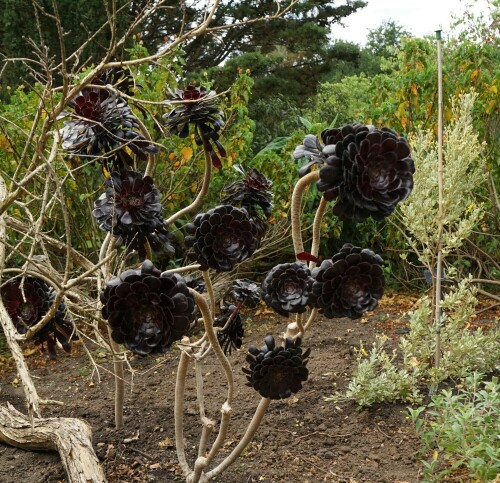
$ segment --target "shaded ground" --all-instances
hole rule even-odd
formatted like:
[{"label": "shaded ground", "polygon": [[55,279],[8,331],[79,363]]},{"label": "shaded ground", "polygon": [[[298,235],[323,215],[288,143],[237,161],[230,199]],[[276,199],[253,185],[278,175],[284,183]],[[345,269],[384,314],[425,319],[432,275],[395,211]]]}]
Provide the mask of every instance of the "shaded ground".
[{"label": "shaded ground", "polygon": [[[402,314],[414,303],[413,297],[387,297],[376,314],[361,321],[318,319],[302,345],[312,348],[309,365],[311,377],[300,393],[286,401],[273,402],[254,440],[241,457],[217,481],[225,483],[256,482],[411,482],[419,481],[418,441],[414,435],[412,425],[406,420],[404,405],[379,405],[367,410],[358,410],[353,403],[336,404],[324,401],[324,397],[345,389],[356,360],[356,351],[362,339],[364,346],[370,345],[377,333],[387,333],[394,341],[407,324]],[[173,397],[178,353],[174,350],[158,358],[133,359],[130,364],[137,372],[132,389],[126,393],[125,428],[116,432],[113,427],[113,381],[110,373],[101,370],[101,383],[91,377],[92,368],[78,341],[71,357],[61,353],[57,362],[49,362],[39,352],[28,357],[41,397],[64,401],[65,407],[48,407],[43,415],[57,415],[83,418],[92,426],[96,451],[111,482],[168,482],[183,481],[177,464],[174,444]],[[67,481],[57,454],[28,452],[0,444],[0,483],[51,483]],[[245,351],[240,351],[229,357],[235,369],[236,394],[230,435],[223,450],[224,455],[235,446],[252,416],[259,399],[246,383],[240,368],[245,364]],[[208,416],[218,420],[225,393],[224,378],[211,357],[203,369],[208,379],[205,387]],[[253,319],[247,319],[245,344],[261,345],[265,334],[279,335],[285,327],[285,320],[264,312]],[[187,389],[185,432],[191,460],[195,457],[200,428],[193,373],[190,372]],[[12,367],[3,363],[0,398],[24,410],[22,389],[15,384],[16,374]],[[109,356],[96,349],[92,355],[107,371],[112,369]]]}]

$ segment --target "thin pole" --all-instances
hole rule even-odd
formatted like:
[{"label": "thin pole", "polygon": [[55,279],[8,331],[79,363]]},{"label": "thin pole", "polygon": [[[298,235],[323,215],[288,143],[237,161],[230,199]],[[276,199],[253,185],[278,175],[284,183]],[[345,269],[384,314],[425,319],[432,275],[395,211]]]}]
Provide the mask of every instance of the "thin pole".
[{"label": "thin pole", "polygon": [[441,283],[442,259],[442,252],[443,212],[443,155],[442,151],[443,143],[443,104],[442,81],[442,61],[441,38],[441,30],[436,30],[437,48],[438,84],[438,168],[437,172],[438,186],[438,225],[437,250],[437,262],[435,278],[435,320],[434,318],[436,332],[435,367],[439,368],[441,357]]}]

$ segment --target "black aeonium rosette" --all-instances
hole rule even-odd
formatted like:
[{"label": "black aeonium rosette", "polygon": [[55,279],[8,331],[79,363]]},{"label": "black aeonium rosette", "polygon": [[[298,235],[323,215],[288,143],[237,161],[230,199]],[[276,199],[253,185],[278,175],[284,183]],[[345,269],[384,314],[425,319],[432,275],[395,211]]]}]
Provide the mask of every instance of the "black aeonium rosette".
[{"label": "black aeonium rosette", "polygon": [[130,171],[125,171],[121,173],[113,172],[106,182],[108,189],[95,202],[92,214],[97,220],[100,229],[107,232],[112,232],[116,238],[115,245],[116,249],[124,243],[131,250],[137,250],[141,259],[145,259],[146,255],[145,245],[147,241],[153,250],[163,250],[174,251],[171,241],[173,237],[168,230],[162,216],[161,197],[152,180],[149,176],[143,177],[141,173]]},{"label": "black aeonium rosette", "polygon": [[[17,331],[22,335],[41,320],[49,310],[56,296],[55,290],[40,279],[32,276],[17,277],[10,280],[1,287],[0,292],[5,307],[10,316]],[[46,342],[49,356],[53,360],[56,356],[56,340],[67,353],[71,352],[71,340],[76,338],[73,323],[67,314],[66,305],[62,301],[51,320],[40,330],[34,336],[35,343],[42,346],[42,351]]]},{"label": "black aeonium rosette", "polygon": [[169,88],[171,96],[171,101],[174,105],[170,112],[165,115],[167,126],[172,133],[177,135],[182,138],[186,138],[189,134],[189,126],[193,125],[196,144],[200,146],[209,154],[214,166],[218,168],[222,168],[221,158],[226,157],[226,152],[224,146],[219,142],[220,131],[224,125],[224,114],[219,106],[219,102],[215,91],[209,91],[204,87],[197,87],[190,85],[184,90],[176,89],[173,91]]},{"label": "black aeonium rosette", "polygon": [[328,129],[322,132],[322,138],[327,144],[335,147],[334,153],[327,156],[319,173],[320,178],[316,185],[327,201],[336,201],[332,211],[341,219],[350,219],[361,221],[371,216],[376,220],[380,220],[392,213],[398,203],[405,200],[412,191],[413,185],[414,162],[410,157],[410,151],[407,141],[389,128],[377,129],[373,126],[366,126],[359,124],[351,124],[338,129]]},{"label": "black aeonium rosette", "polygon": [[84,156],[90,158],[97,158],[105,166],[111,166],[119,170],[133,165],[133,159],[127,151],[127,146],[140,160],[146,160],[148,155],[157,153],[158,149],[141,134],[138,119],[126,101],[116,93],[105,88],[106,83],[117,82],[117,87],[128,92],[131,82],[125,74],[105,71],[90,82],[96,87],[84,87],[78,95],[69,101],[68,106],[71,110],[63,112],[61,116],[70,116],[74,118],[65,122],[62,131],[62,146],[72,155]]},{"label": "black aeonium rosette", "polygon": [[257,284],[248,279],[236,279],[233,283],[229,295],[232,299],[242,305],[244,305],[250,308],[255,308],[258,304],[260,302],[261,296],[260,290]]},{"label": "black aeonium rosette", "polygon": [[244,335],[244,328],[242,318],[238,307],[232,304],[222,306],[220,315],[214,319],[214,327],[218,327],[223,329],[218,331],[217,335],[219,343],[225,354],[231,354],[232,349],[240,349]]},{"label": "black aeonium rosette", "polygon": [[279,264],[270,270],[262,283],[263,298],[267,305],[276,311],[280,315],[287,316],[291,313],[300,313],[304,312],[309,304],[309,298],[314,280],[308,267],[303,262],[294,262],[292,263]]},{"label": "black aeonium rosette", "polygon": [[222,203],[241,207],[246,209],[259,228],[261,238],[267,229],[268,224],[267,220],[271,215],[273,204],[272,182],[264,175],[256,169],[250,169],[247,173],[242,167],[237,167],[238,171],[245,175],[244,179],[238,180],[223,188],[223,194]]},{"label": "black aeonium rosette", "polygon": [[103,304],[102,315],[111,327],[113,340],[119,344],[123,344],[130,350],[139,355],[144,355],[165,350],[175,341],[180,339],[187,334],[194,324],[194,314],[195,304],[194,299],[181,276],[177,274],[163,274],[147,259],[140,269],[127,270],[108,282],[100,297]]},{"label": "black aeonium rosette", "polygon": [[265,345],[260,349],[255,346],[249,346],[247,360],[251,367],[243,369],[248,381],[247,385],[254,388],[262,397],[273,399],[282,399],[290,397],[293,393],[297,393],[302,387],[302,383],[308,379],[308,372],[307,365],[310,349],[302,353],[300,337],[293,340],[287,337],[284,347],[280,346],[276,347],[274,336],[266,336]]},{"label": "black aeonium rosette", "polygon": [[252,217],[256,215],[261,216],[258,209],[259,207],[266,218],[270,217],[273,205],[273,194],[271,190],[273,184],[266,176],[256,169],[251,169],[247,172],[240,170],[245,176],[244,179],[238,180],[223,188],[224,195],[222,202],[226,204],[238,205],[246,209]]},{"label": "black aeonium rosette", "polygon": [[345,244],[340,251],[331,259],[324,261],[311,272],[314,279],[310,301],[313,306],[319,309],[319,312],[328,318],[347,317],[354,319],[361,317],[364,312],[374,310],[383,294],[385,283],[382,258],[370,250],[352,246],[351,244]]},{"label": "black aeonium rosette", "polygon": [[190,274],[191,275],[186,275],[184,276],[184,280],[188,288],[190,288],[196,291],[201,294],[205,292],[206,290],[206,282],[200,277],[199,276]]},{"label": "black aeonium rosette", "polygon": [[221,205],[202,214],[197,215],[194,221],[186,226],[186,230],[189,235],[185,237],[185,246],[192,249],[187,256],[201,265],[200,270],[206,270],[212,268],[218,271],[230,271],[236,263],[240,263],[252,255],[259,246],[258,229],[254,221],[250,219],[246,210],[229,205]]},{"label": "black aeonium rosette", "polygon": [[306,158],[307,163],[300,168],[298,172],[299,177],[302,177],[309,173],[314,165],[320,165],[326,162],[326,157],[334,152],[334,146],[325,146],[315,135],[309,134],[304,138],[303,144],[296,146],[293,155],[294,159]]},{"label": "black aeonium rosette", "polygon": [[105,86],[110,85],[114,87],[115,89],[128,96],[134,96],[134,91],[135,83],[130,71],[128,68],[118,67],[113,67],[102,70],[102,72],[95,77],[91,84],[96,85]]},{"label": "black aeonium rosette", "polygon": [[[71,351],[71,342],[77,338],[75,327],[73,322],[68,313],[66,305],[63,300],[59,305],[51,321],[40,330],[36,335],[36,343],[42,344],[42,351],[45,341],[47,344],[49,359],[56,359],[56,341],[60,343],[65,352],[70,353]],[[49,288],[49,296],[50,303],[51,305],[56,296],[56,292],[53,288]]]}]

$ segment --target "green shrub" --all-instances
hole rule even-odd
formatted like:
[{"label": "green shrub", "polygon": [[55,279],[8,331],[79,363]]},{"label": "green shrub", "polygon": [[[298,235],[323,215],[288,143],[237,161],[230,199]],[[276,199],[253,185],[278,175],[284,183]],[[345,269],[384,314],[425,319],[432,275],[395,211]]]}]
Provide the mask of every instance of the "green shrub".
[{"label": "green shrub", "polygon": [[442,481],[443,477],[464,466],[469,469],[469,476],[478,481],[490,481],[500,474],[500,386],[498,377],[493,377],[491,381],[483,382],[483,374],[473,373],[465,379],[463,385],[456,394],[450,390],[444,390],[434,396],[427,408],[421,407],[410,411],[410,415],[427,450],[434,452],[430,462],[425,462],[425,473],[426,481]]}]

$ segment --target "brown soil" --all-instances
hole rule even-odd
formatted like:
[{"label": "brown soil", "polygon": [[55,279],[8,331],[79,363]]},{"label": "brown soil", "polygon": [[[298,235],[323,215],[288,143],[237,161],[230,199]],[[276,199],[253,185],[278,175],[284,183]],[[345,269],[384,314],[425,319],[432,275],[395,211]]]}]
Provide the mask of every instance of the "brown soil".
[{"label": "brown soil", "polygon": [[[254,440],[239,459],[217,481],[228,483],[257,482],[415,482],[419,480],[419,442],[414,435],[412,424],[405,417],[405,405],[380,405],[360,411],[354,403],[325,402],[324,397],[345,389],[356,360],[356,350],[362,341],[366,348],[378,333],[385,333],[397,340],[397,331],[407,326],[402,314],[414,300],[408,297],[403,305],[389,297],[375,315],[359,321],[318,319],[302,345],[313,348],[309,363],[310,377],[302,391],[286,401],[273,401]],[[175,349],[157,358],[134,358],[130,364],[137,372],[126,396],[124,429],[116,432],[113,427],[113,384],[111,359],[98,348],[91,353],[102,367],[100,384],[92,373],[92,366],[82,350],[81,342],[77,342],[71,356],[60,353],[57,362],[49,362],[39,352],[27,357],[41,397],[64,401],[64,407],[51,406],[45,410],[44,415],[77,417],[86,420],[93,428],[94,446],[110,482],[168,482],[183,481],[177,464],[174,441],[173,398],[178,353]],[[0,483],[51,483],[67,481],[57,453],[29,452],[0,444]],[[229,357],[235,369],[236,394],[230,433],[221,455],[227,454],[235,445],[247,425],[260,398],[247,386],[240,368],[246,363],[243,349]],[[206,402],[209,416],[218,420],[225,393],[224,378],[212,356],[204,367]],[[285,320],[264,312],[256,318],[247,319],[245,344],[261,345],[265,334],[279,335],[285,327]],[[192,463],[200,434],[200,428],[193,373],[189,375],[187,390],[185,433]],[[22,389],[15,383],[15,370],[4,362],[0,391],[1,398],[24,410]]]}]

